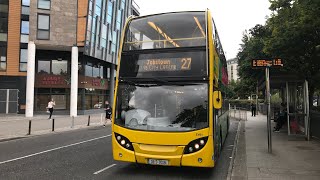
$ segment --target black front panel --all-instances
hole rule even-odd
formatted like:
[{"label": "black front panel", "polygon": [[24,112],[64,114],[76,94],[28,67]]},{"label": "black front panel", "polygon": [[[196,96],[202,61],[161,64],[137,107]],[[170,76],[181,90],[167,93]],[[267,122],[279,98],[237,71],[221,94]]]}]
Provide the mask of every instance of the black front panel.
[{"label": "black front panel", "polygon": [[205,49],[200,51],[188,51],[176,52],[154,53],[149,53],[145,54],[137,53],[123,53],[121,61],[120,66],[120,77],[142,78],[157,77],[202,77],[207,76],[206,53]]}]

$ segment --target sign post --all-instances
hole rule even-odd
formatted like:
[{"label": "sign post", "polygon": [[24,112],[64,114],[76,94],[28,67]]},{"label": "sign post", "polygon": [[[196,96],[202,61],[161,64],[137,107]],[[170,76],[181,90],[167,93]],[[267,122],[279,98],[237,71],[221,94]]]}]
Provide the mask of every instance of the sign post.
[{"label": "sign post", "polygon": [[282,59],[278,58],[273,58],[275,59],[253,59],[251,64],[252,66],[252,68],[265,68],[266,87],[267,106],[267,125],[268,143],[268,152],[271,153],[272,153],[272,144],[271,125],[271,105],[270,100],[271,102],[270,83],[270,68],[273,67],[283,67]]},{"label": "sign post", "polygon": [[272,144],[271,127],[271,103],[270,105],[271,98],[270,89],[269,72],[269,68],[271,67],[267,66],[265,70],[266,76],[266,88],[267,104],[268,108],[267,113],[267,123],[268,139],[268,152],[271,153],[272,153]]}]

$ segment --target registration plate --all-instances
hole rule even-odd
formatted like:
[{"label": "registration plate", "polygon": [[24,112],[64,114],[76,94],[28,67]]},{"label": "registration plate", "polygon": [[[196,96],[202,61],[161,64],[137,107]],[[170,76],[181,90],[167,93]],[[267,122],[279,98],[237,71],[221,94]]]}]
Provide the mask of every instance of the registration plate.
[{"label": "registration plate", "polygon": [[164,160],[152,159],[148,159],[148,164],[155,165],[165,165],[163,166],[168,165],[169,165],[169,161],[168,160]]}]

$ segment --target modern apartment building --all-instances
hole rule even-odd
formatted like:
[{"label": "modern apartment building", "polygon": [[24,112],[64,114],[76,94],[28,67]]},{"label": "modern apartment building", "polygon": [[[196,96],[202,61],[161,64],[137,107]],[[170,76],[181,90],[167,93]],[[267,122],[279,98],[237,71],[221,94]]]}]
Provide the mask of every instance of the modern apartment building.
[{"label": "modern apartment building", "polygon": [[228,76],[228,80],[229,82],[233,81],[237,82],[239,80],[238,69],[238,59],[236,58],[231,59],[227,60],[227,66]]},{"label": "modern apartment building", "polygon": [[33,112],[40,113],[45,111],[49,99],[53,98],[56,103],[55,109],[57,113],[70,113],[70,115],[85,114],[103,111],[104,101],[112,101],[113,94],[115,69],[117,65],[117,57],[121,34],[126,19],[130,14],[139,15],[139,8],[133,0],[0,0],[0,108],[0,113],[25,113],[29,117],[33,116]]}]

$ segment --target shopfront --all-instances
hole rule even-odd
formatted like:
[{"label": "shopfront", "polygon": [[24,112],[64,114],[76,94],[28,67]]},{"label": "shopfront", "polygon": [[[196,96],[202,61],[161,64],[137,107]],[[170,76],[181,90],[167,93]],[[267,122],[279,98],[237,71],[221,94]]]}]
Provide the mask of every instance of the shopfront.
[{"label": "shopfront", "polygon": [[[70,111],[70,99],[71,77],[71,66],[70,59],[62,58],[49,59],[40,56],[36,61],[35,91],[34,106],[35,113],[45,112],[48,103],[50,99],[54,99],[56,104],[55,109],[57,114],[68,114]],[[108,89],[109,85],[109,75],[110,69],[107,63],[105,62],[91,60],[84,56],[80,56],[78,69],[78,105],[77,103],[78,114],[94,113],[96,111],[103,111],[105,101],[109,99],[109,93]]]}]

